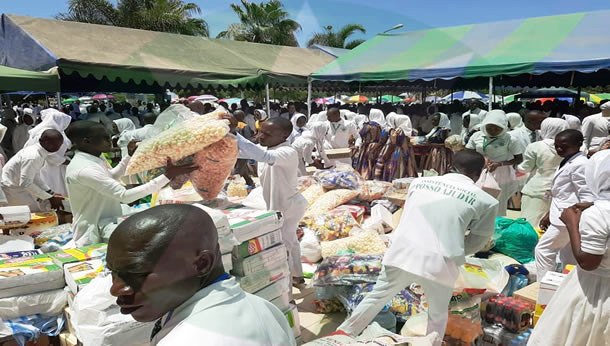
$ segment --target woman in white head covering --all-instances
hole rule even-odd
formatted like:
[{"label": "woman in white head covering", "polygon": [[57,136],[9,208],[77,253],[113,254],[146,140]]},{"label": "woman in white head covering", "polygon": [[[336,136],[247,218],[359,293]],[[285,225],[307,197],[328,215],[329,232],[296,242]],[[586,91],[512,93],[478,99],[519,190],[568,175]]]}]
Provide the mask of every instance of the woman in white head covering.
[{"label": "woman in white head covering", "polygon": [[128,153],[127,147],[132,137],[128,135],[130,131],[136,130],[136,127],[132,120],[127,118],[120,118],[122,119],[113,120],[113,126],[112,124],[114,135],[112,138],[114,143],[117,147],[121,149],[121,154],[124,158]]},{"label": "woman in white head covering", "polygon": [[495,179],[501,189],[501,193],[498,197],[499,203],[498,216],[506,216],[507,203],[513,194],[517,192],[518,188],[515,172],[513,166],[522,162],[523,158],[524,147],[512,138],[508,133],[508,120],[504,111],[500,110],[493,110],[487,113],[481,125],[481,130],[473,135],[466,146],[467,149],[475,150],[484,156],[487,160],[487,164],[482,176],[489,174]]},{"label": "woman in white head covering", "polygon": [[256,109],[255,111],[254,109],[254,116],[256,120],[255,123],[255,128],[257,132],[260,130],[261,121],[262,122],[263,122],[268,119],[268,115],[267,114],[264,110],[260,109]]},{"label": "woman in white head covering", "polygon": [[432,130],[425,136],[427,142],[436,143],[443,143],[445,139],[449,136],[450,131],[450,121],[448,117],[445,113],[437,112],[432,117],[431,122],[433,126]]},{"label": "woman in white head covering", "polygon": [[20,117],[20,122],[14,130],[12,139],[13,147],[14,152],[16,153],[24,147],[29,138],[29,132],[34,126],[35,121],[35,117],[33,113],[33,110],[29,108],[25,108],[23,111],[23,116]]},{"label": "woman in white head covering", "polygon": [[586,183],[596,197],[594,204],[586,209],[586,205],[568,208],[562,212],[561,219],[566,225],[570,240],[570,245],[578,266],[565,278],[547,306],[529,340],[528,345],[609,345],[608,330],[610,330],[610,151],[604,150],[592,156],[585,169],[585,177]]},{"label": "woman in white head covering", "polygon": [[48,156],[41,171],[41,178],[55,193],[67,196],[67,189],[65,185],[65,175],[67,160],[66,153],[72,144],[65,134],[65,131],[70,124],[72,120],[70,116],[52,108],[41,111],[41,123],[29,131],[29,138],[24,147],[37,144],[43,132],[48,129],[54,129],[62,133],[64,139],[64,143],[58,151]]},{"label": "woman in white head covering", "polygon": [[508,119],[509,126],[511,131],[523,126],[523,121],[521,116],[519,113],[511,112],[512,113],[507,113],[506,115]]},{"label": "woman in white head covering", "polygon": [[523,155],[523,162],[516,168],[520,172],[530,174],[530,178],[522,189],[522,198],[521,217],[525,218],[532,226],[538,227],[542,218],[550,209],[551,201],[548,197],[551,189],[554,175],[562,160],[555,150],[554,141],[556,135],[568,128],[568,124],[565,120],[557,118],[547,118],[542,122],[540,132],[542,140],[528,145]]},{"label": "woman in white head covering", "polygon": [[463,143],[465,146],[474,133],[480,131],[480,127],[482,120],[481,116],[477,114],[472,113],[467,115],[463,116],[463,130],[461,134]]},{"label": "woman in white head covering", "polygon": [[600,148],[600,144],[610,135],[610,102],[606,102],[600,106],[601,112],[587,117],[582,121],[582,131],[584,138],[584,143],[585,147],[590,154],[594,153]]},{"label": "woman in white head covering", "polygon": [[369,122],[374,122],[381,126],[382,128],[386,128],[387,124],[385,116],[382,110],[372,108],[370,111],[369,118]]},{"label": "woman in white head covering", "polygon": [[402,114],[398,114],[394,112],[392,112],[387,115],[386,119],[388,124],[388,127],[392,129],[401,129],[406,136],[411,137],[412,135],[413,129],[412,125],[411,120],[407,115]]},{"label": "woman in white head covering", "polygon": [[293,131],[297,132],[299,137],[306,129],[307,131],[307,116],[301,113],[296,113],[290,120],[293,126]]}]

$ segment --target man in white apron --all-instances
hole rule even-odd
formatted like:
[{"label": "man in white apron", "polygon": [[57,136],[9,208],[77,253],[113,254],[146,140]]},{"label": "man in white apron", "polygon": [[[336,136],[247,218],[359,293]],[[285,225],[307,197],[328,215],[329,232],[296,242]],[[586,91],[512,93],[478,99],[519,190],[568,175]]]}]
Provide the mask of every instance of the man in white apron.
[{"label": "man in white apron", "polygon": [[[259,166],[259,175],[264,197],[268,210],[278,211],[282,213],[284,218],[282,229],[282,239],[288,251],[289,265],[294,284],[300,284],[304,282],[301,261],[300,247],[296,233],[298,224],[305,213],[308,204],[297,188],[297,182],[299,162],[298,152],[288,143],[288,138],[292,132],[292,125],[290,121],[281,117],[277,117],[262,122],[256,138],[261,146],[256,145],[238,134],[239,158],[251,159],[263,164]],[[231,123],[236,124],[234,118]]]},{"label": "man in white apron", "polygon": [[[353,147],[356,141],[359,137],[359,133],[356,125],[352,122],[344,120],[341,116],[338,108],[331,108],[327,113],[327,118],[326,122],[327,130],[324,145],[325,149],[336,149],[349,148]],[[336,165],[338,163],[347,164],[351,166],[352,162],[350,158],[331,160],[326,166]]]},{"label": "man in white apron", "polygon": [[472,151],[462,151],[455,154],[454,165],[457,172],[437,177],[421,178],[414,180],[409,189],[407,203],[399,224],[393,235],[392,244],[383,258],[383,269],[372,292],[368,294],[351,315],[338,329],[350,335],[357,335],[362,332],[389,300],[400,291],[415,282],[422,286],[429,302],[427,333],[437,332],[439,338],[436,344],[440,345],[445,331],[448,314],[448,306],[458,274],[458,266],[465,262],[465,255],[477,252],[486,244],[493,233],[498,201],[475,185],[485,165],[484,156]]},{"label": "man in white apron", "polygon": [[578,203],[595,202],[595,198],[587,184],[585,178],[585,168],[588,162],[586,155],[580,151],[583,143],[583,134],[577,130],[567,130],[559,133],[555,139],[555,146],[557,153],[563,160],[554,176],[550,194],[551,202],[550,211],[545,215],[540,223],[540,227],[546,230],[536,246],[535,254],[538,280],[541,280],[548,271],[554,271],[557,265],[556,260],[559,253],[563,264],[576,264],[570,249],[570,239],[565,224],[559,219],[564,209]]}]

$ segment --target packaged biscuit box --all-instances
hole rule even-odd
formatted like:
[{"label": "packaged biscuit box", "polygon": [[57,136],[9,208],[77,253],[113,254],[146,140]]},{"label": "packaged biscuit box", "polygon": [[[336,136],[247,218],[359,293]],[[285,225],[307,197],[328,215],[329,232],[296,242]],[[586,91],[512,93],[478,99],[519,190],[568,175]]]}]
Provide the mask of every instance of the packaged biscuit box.
[{"label": "packaged biscuit box", "polygon": [[53,259],[46,255],[38,255],[0,260],[0,298],[25,295],[64,287],[65,284],[61,267],[54,263]]},{"label": "packaged biscuit box", "polygon": [[242,276],[246,276],[261,271],[276,268],[287,261],[287,251],[285,245],[280,245],[243,259],[233,257],[233,271],[235,275]]},{"label": "packaged biscuit box", "polygon": [[221,210],[227,215],[231,229],[236,240],[241,243],[279,229],[280,229],[283,223],[283,219],[280,213],[273,211],[266,211],[248,208],[243,206],[239,206]]},{"label": "packaged biscuit box", "polygon": [[272,247],[282,243],[281,230],[276,230],[271,232],[255,238],[244,242],[238,245],[233,248],[233,256],[236,258],[246,258],[250,256],[254,255]]},{"label": "packaged biscuit box", "polygon": [[249,293],[253,293],[258,291],[271,284],[285,277],[289,277],[290,273],[289,268],[287,262],[285,262],[276,268],[272,269],[259,271],[255,273],[248,275],[244,277],[237,277],[238,282],[243,290]]},{"label": "packaged biscuit box", "polygon": [[107,243],[98,243],[79,248],[65,249],[60,251],[49,253],[48,254],[55,262],[56,264],[62,266],[71,263],[84,261],[101,258],[105,257],[107,247]]},{"label": "packaged biscuit box", "polygon": [[79,292],[84,287],[100,274],[105,269],[105,263],[100,259],[71,263],[64,265],[64,275],[66,283],[71,292],[75,294]]}]

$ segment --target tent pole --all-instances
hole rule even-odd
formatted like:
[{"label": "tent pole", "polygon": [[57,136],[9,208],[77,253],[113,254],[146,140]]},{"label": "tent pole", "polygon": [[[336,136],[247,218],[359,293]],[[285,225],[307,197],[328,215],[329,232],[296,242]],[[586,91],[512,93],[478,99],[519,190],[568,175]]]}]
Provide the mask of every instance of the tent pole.
[{"label": "tent pole", "polygon": [[61,101],[60,94],[61,96],[60,92],[58,92],[56,93],[57,103],[57,109],[60,110],[61,110]]},{"label": "tent pole", "polygon": [[266,83],[265,87],[266,95],[266,105],[267,113],[269,116],[270,112],[270,94],[269,83]]},{"label": "tent pole", "polygon": [[307,107],[308,111],[307,118],[309,119],[311,115],[311,106],[312,88],[312,82],[311,78],[308,78],[307,100]]},{"label": "tent pole", "polygon": [[577,97],[575,101],[574,102],[575,105],[578,105],[580,101],[581,97],[581,89],[580,85],[577,89]]},{"label": "tent pole", "polygon": [[490,111],[492,110],[493,102],[493,77],[489,77],[489,95],[488,110]]},{"label": "tent pole", "polygon": [[244,93],[243,89],[241,90],[240,91],[240,99],[242,99],[243,101],[244,97]]},{"label": "tent pole", "polygon": [[453,103],[454,97],[454,89],[452,89],[454,88],[450,89],[451,103]]}]

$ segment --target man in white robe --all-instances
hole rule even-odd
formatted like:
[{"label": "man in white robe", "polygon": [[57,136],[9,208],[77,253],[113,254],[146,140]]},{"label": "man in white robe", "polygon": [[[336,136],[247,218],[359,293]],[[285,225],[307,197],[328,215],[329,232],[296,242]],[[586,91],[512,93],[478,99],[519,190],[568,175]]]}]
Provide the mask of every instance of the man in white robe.
[{"label": "man in white robe", "polygon": [[483,248],[493,234],[498,201],[475,185],[485,165],[485,158],[476,152],[462,151],[455,154],[454,163],[457,173],[450,173],[443,176],[416,179],[410,185],[407,203],[399,224],[392,236],[392,244],[384,256],[382,270],[375,286],[338,330],[354,336],[359,335],[393,296],[412,283],[419,283],[423,287],[429,304],[427,334],[439,333],[435,345],[440,345],[446,328],[448,306],[458,274],[458,267],[464,263],[466,254],[472,254]]},{"label": "man in white robe", "polygon": [[20,119],[20,121],[16,128],[14,129],[12,141],[13,145],[13,150],[16,152],[24,148],[25,144],[29,138],[29,132],[34,126],[34,114],[33,110],[29,108],[24,108],[24,115]]},{"label": "man in white robe", "polygon": [[586,150],[591,154],[595,153],[600,148],[600,144],[610,135],[610,102],[606,102],[600,106],[601,112],[587,117],[583,120],[582,127],[582,131],[584,138],[584,145]]},{"label": "man in white robe", "polygon": [[[360,136],[356,125],[352,122],[343,119],[340,115],[339,109],[335,108],[331,108],[326,112],[327,120],[325,121],[326,131],[324,145],[325,149],[335,149],[352,148]],[[351,157],[349,158],[331,160],[325,166],[335,165],[339,163],[351,165]]]}]

